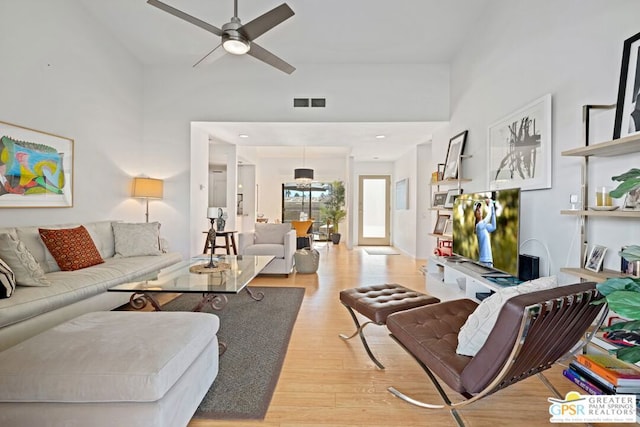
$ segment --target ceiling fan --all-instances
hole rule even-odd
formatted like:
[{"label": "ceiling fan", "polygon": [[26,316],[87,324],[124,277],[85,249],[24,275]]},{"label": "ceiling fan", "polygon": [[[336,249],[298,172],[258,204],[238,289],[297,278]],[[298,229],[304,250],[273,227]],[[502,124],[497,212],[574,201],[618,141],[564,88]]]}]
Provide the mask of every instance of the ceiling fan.
[{"label": "ceiling fan", "polygon": [[248,54],[288,74],[296,71],[294,67],[254,42],[255,39],[294,15],[293,10],[285,3],[271,10],[243,25],[238,16],[237,0],[234,0],[234,14],[230,21],[223,25],[221,29],[157,0],[147,0],[147,3],[216,35],[221,37],[221,43],[208,53],[193,66],[196,66],[221,46],[226,52],[237,55]]}]

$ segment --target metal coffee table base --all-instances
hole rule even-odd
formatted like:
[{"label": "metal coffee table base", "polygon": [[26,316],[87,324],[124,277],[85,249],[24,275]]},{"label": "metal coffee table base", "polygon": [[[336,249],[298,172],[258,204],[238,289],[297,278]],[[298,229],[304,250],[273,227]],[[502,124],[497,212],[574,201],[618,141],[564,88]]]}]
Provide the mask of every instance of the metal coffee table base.
[{"label": "metal coffee table base", "polygon": [[[153,307],[155,311],[162,311],[161,306],[157,299],[154,295],[156,292],[137,291],[132,294],[129,301],[131,307],[137,310],[142,310],[149,304]],[[218,311],[223,309],[227,305],[228,300],[225,294],[203,293],[202,298],[198,303],[191,311],[198,312],[208,304],[213,310]],[[248,286],[244,288],[250,297],[256,301],[260,301],[264,298],[264,294],[261,292],[254,293]]]}]

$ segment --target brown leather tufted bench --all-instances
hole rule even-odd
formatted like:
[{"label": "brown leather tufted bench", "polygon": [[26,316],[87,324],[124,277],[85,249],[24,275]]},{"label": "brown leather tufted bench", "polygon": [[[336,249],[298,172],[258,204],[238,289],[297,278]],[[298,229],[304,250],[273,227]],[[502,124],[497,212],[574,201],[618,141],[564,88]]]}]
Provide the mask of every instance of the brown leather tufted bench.
[{"label": "brown leather tufted bench", "polygon": [[[350,313],[357,329],[351,336],[340,334],[340,338],[347,340],[359,335],[369,357],[381,370],[385,368],[373,355],[367,343],[363,333],[364,327],[371,323],[385,326],[387,317],[393,313],[440,302],[437,298],[407,288],[398,284],[380,284],[347,289],[340,292],[340,300]],[[371,320],[361,325],[355,315],[354,310]]]}]

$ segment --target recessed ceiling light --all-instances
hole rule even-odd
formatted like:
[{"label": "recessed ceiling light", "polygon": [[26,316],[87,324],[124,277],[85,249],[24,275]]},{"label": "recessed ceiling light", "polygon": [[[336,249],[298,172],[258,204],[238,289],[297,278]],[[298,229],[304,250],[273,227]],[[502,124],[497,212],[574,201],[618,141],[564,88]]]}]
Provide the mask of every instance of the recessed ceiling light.
[{"label": "recessed ceiling light", "polygon": [[380,135],[376,135],[376,138],[379,139],[384,139],[386,136],[382,134],[378,134]]},{"label": "recessed ceiling light", "polygon": [[374,156],[373,159],[373,160],[377,160],[380,158],[378,156]]},{"label": "recessed ceiling light", "polygon": [[242,138],[249,138],[249,135],[245,134],[239,134],[239,137]]}]

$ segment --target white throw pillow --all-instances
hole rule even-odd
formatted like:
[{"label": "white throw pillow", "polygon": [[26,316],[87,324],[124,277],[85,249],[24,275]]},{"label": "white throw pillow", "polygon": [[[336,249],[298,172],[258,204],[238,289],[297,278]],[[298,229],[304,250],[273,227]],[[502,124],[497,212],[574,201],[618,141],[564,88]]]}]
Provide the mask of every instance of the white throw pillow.
[{"label": "white throw pillow", "polygon": [[9,234],[0,234],[0,258],[4,260],[11,269],[15,275],[16,284],[23,286],[49,286],[52,284],[45,278],[45,274],[42,268],[38,263],[22,241]]},{"label": "white throw pillow", "polygon": [[558,286],[556,275],[541,278],[515,286],[503,288],[483,300],[469,317],[459,332],[458,337],[458,344],[456,352],[461,355],[471,356],[475,356],[485,343],[497,320],[499,314],[506,301],[515,296],[532,292],[554,288]]},{"label": "white throw pillow", "polygon": [[160,247],[160,237],[159,233],[160,227],[160,223],[156,222],[150,223],[124,223],[114,222],[112,225],[114,234],[115,246],[115,256],[128,257],[136,256],[159,255],[162,253]]}]

